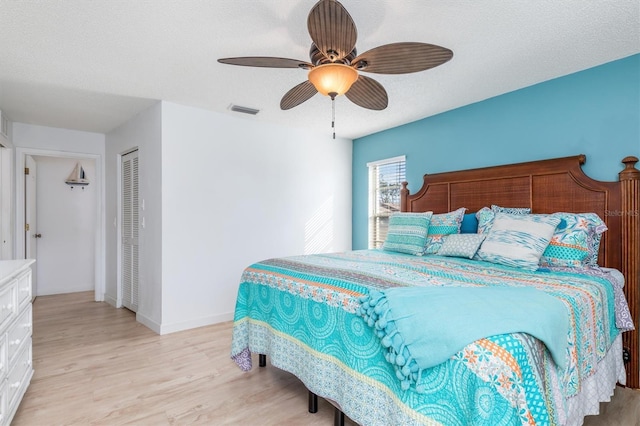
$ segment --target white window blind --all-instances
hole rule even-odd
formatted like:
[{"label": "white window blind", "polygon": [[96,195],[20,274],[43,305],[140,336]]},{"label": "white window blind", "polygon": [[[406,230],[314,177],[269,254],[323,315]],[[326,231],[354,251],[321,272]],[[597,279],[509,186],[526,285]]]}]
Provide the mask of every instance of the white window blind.
[{"label": "white window blind", "polygon": [[405,173],[405,166],[406,160],[405,156],[401,156],[374,162],[368,163],[369,173],[369,229],[368,233],[369,241],[368,245],[369,249],[382,247],[387,234],[389,217],[392,213],[400,211],[400,199],[401,183],[406,180]]}]

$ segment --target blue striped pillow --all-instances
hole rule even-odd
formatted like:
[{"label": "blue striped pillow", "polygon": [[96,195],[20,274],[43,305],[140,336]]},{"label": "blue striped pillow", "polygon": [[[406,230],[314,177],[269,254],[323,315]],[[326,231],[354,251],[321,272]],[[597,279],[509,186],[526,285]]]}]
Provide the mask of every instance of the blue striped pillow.
[{"label": "blue striped pillow", "polygon": [[395,213],[390,216],[388,232],[383,246],[383,250],[412,254],[413,255],[424,255],[428,229],[432,216],[432,212],[425,213]]},{"label": "blue striped pillow", "polygon": [[496,213],[492,226],[486,238],[477,253],[477,257],[481,260],[534,271],[538,268],[538,264],[553,235],[555,230],[561,219],[550,215],[539,214],[521,215],[502,213]]}]

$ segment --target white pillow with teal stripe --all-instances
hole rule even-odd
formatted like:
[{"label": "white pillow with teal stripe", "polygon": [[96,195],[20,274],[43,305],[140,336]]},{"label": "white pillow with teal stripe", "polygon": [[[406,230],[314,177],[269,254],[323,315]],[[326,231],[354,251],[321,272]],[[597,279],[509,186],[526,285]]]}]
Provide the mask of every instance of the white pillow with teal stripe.
[{"label": "white pillow with teal stripe", "polygon": [[550,215],[535,214],[525,215],[520,215],[504,213],[496,213],[491,228],[477,253],[477,258],[485,261],[528,270],[536,270],[542,255],[549,243],[561,219]]},{"label": "white pillow with teal stripe", "polygon": [[466,209],[467,208],[459,208],[457,210],[447,213],[433,215],[429,226],[425,250],[425,254],[436,254],[446,239],[448,235],[460,233],[460,228]]},{"label": "white pillow with teal stripe", "polygon": [[388,230],[386,238],[382,248],[387,251],[406,253],[414,255],[423,255],[424,253],[428,230],[432,216],[432,212],[427,212],[423,213],[395,213],[390,216]]}]

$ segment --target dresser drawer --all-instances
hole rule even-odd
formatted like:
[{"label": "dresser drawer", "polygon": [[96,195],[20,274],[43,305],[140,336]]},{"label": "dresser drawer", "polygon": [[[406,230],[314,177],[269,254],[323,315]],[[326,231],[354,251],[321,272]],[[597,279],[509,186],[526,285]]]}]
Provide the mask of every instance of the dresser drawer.
[{"label": "dresser drawer", "polygon": [[4,380],[7,374],[9,369],[8,362],[8,351],[7,338],[6,333],[0,334],[0,383]]},{"label": "dresser drawer", "polygon": [[7,398],[9,410],[13,411],[27,387],[31,378],[33,370],[32,367],[32,362],[31,343],[29,340],[28,344],[22,346],[16,357],[15,362],[9,374],[6,384],[8,389]]},{"label": "dresser drawer", "polygon": [[8,424],[9,411],[8,406],[8,386],[6,380],[3,380],[0,384],[0,425]]},{"label": "dresser drawer", "polygon": [[28,305],[24,311],[7,331],[7,336],[8,358],[10,367],[14,364],[14,359],[18,351],[23,345],[24,342],[31,337],[32,329],[31,305]]},{"label": "dresser drawer", "polygon": [[4,329],[9,322],[15,317],[15,313],[17,312],[17,308],[15,302],[15,281],[14,281],[0,291],[0,331]]},{"label": "dresser drawer", "polygon": [[17,279],[17,283],[16,287],[18,307],[22,308],[26,304],[31,302],[32,294],[31,271],[29,270],[21,274]]}]

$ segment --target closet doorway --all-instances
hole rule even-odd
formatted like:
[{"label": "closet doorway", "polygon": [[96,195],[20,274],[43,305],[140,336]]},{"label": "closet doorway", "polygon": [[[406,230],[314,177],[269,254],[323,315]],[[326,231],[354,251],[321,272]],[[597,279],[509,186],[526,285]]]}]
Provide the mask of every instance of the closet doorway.
[{"label": "closet doorway", "polygon": [[121,240],[120,261],[121,269],[120,279],[121,287],[121,305],[136,313],[138,309],[139,258],[138,235],[139,228],[138,173],[138,151],[134,150],[121,156],[121,176],[120,180],[121,198],[120,220],[121,226],[120,230]]}]

